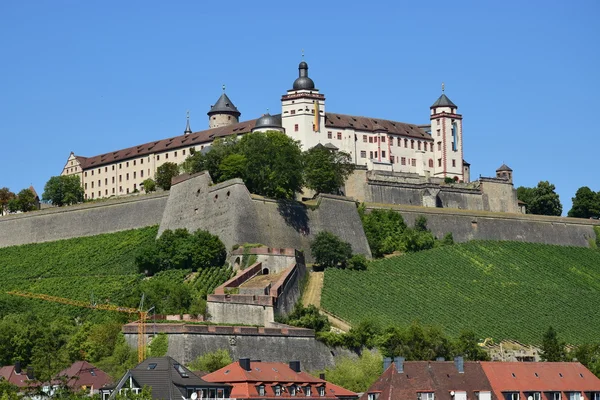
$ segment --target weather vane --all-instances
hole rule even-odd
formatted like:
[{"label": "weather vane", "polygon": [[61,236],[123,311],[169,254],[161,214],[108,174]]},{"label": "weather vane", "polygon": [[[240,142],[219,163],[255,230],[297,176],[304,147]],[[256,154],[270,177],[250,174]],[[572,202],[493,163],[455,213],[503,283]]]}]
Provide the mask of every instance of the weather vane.
[{"label": "weather vane", "polygon": [[442,83],[442,93],[444,93],[445,89],[445,85],[443,81]]},{"label": "weather vane", "polygon": [[304,60],[304,49],[302,49],[301,52],[302,56],[302,60]]},{"label": "weather vane", "polygon": [[222,86],[223,93],[224,92],[225,92],[226,87],[224,83]]},{"label": "weather vane", "polygon": [[190,114],[190,112],[188,109],[186,112],[186,117],[189,121]]}]

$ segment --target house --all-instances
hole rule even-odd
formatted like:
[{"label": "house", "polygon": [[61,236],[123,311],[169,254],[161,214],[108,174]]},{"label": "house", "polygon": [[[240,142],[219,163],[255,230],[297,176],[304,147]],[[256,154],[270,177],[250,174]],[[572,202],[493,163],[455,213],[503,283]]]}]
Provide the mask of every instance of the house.
[{"label": "house", "polygon": [[13,365],[11,365],[0,367],[0,380],[4,379],[8,382],[20,388],[24,388],[32,386],[33,382],[35,379],[33,368],[29,367],[25,370],[22,369],[20,361],[18,361]]},{"label": "house", "polygon": [[144,360],[133,369],[127,371],[115,386],[99,389],[103,400],[114,399],[118,393],[130,390],[136,393],[141,392],[144,387],[150,388],[153,399],[161,400],[210,399],[222,399],[230,397],[231,386],[226,384],[209,382],[202,379],[171,357],[157,357]]},{"label": "house", "polygon": [[288,364],[277,362],[270,362],[252,361],[248,358],[241,358],[240,360],[209,374],[202,376],[204,380],[215,383],[228,384],[232,386],[230,397],[240,400],[245,399],[271,399],[301,397],[305,399],[358,399],[358,394],[326,381],[323,375],[318,379],[301,370],[299,361],[292,361]]},{"label": "house", "polygon": [[92,394],[96,394],[100,393],[100,389],[109,385],[113,381],[111,377],[103,371],[86,361],[77,361],[67,368],[57,374],[55,378],[51,383],[44,386],[44,391],[51,394],[55,390],[62,385],[66,385],[73,392],[84,391]]},{"label": "house", "polygon": [[388,357],[384,361],[384,372],[380,377],[362,396],[360,400],[456,400],[499,400],[494,394],[492,387],[479,362],[465,362],[462,357],[456,357],[454,361],[406,361],[401,357],[396,357],[393,362]]},{"label": "house", "polygon": [[482,367],[492,387],[494,393],[499,400],[600,400],[600,379],[593,374],[579,362],[537,362],[533,363],[525,362],[481,362]]}]

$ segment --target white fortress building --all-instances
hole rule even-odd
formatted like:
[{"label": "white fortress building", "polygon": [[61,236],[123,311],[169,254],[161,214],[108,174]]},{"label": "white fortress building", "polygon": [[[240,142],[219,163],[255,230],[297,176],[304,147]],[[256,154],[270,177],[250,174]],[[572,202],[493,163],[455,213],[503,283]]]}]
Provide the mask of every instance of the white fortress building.
[{"label": "white fortress building", "polygon": [[[207,113],[209,129],[194,133],[190,127],[189,118],[183,135],[173,137],[90,157],[79,156],[71,152],[61,175],[77,175],[81,178],[86,200],[125,195],[143,191],[142,182],[148,178],[154,178],[157,168],[165,162],[182,163],[190,154],[192,148],[200,152],[217,138],[259,131],[278,130],[299,141],[304,151],[320,144],[334,151],[343,151],[349,154],[358,171],[366,171],[365,179],[377,180],[376,175],[396,177],[394,183],[427,186],[456,181],[458,188],[484,190],[480,187],[468,186],[470,179],[469,164],[463,160],[463,140],[462,117],[457,111],[458,107],[446,96],[442,85],[442,94],[429,108],[430,124],[420,125],[368,117],[326,112],[326,99],[309,76],[307,63],[303,60],[298,67],[298,78],[281,98],[281,114],[275,115],[265,114],[259,118],[240,122],[241,113],[224,92]],[[389,202],[439,206],[423,199],[431,194],[430,190],[421,195],[421,200],[394,200]],[[487,178],[489,183],[507,183],[513,191],[512,180],[497,172],[496,178]],[[354,197],[362,201],[377,201],[357,190],[349,190]],[[510,207],[500,207],[504,211],[517,211],[516,197],[509,199]],[[494,209],[497,207],[463,205],[458,202],[456,208]]]}]

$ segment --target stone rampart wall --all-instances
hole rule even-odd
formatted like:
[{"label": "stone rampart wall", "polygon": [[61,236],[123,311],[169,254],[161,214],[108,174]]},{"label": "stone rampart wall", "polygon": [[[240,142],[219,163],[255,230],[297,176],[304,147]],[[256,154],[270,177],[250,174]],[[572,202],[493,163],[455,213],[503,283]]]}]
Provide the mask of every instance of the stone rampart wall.
[{"label": "stone rampart wall", "polygon": [[43,242],[86,236],[90,236],[156,225],[160,223],[167,201],[168,192],[155,195],[143,195],[126,198],[87,203],[74,206],[47,209],[45,210],[0,217],[0,247]]},{"label": "stone rampart wall", "polygon": [[391,208],[401,213],[405,221],[409,226],[413,225],[416,217],[422,215],[427,218],[428,226],[434,235],[439,238],[451,231],[456,242],[464,242],[475,239],[484,240],[507,240],[584,247],[589,247],[589,239],[595,238],[593,226],[599,224],[591,220],[578,219],[562,217],[551,217],[517,214],[438,209],[423,207],[395,206],[383,207],[379,205],[367,205],[367,208]]}]

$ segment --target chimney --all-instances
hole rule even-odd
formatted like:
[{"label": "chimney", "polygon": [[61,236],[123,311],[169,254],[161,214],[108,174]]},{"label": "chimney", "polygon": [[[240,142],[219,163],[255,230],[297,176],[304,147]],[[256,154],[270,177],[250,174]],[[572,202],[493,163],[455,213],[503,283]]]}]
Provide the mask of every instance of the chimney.
[{"label": "chimney", "polygon": [[289,364],[290,369],[291,369],[295,372],[299,373],[300,371],[300,361],[290,361]]},{"label": "chimney", "polygon": [[386,371],[388,369],[392,362],[392,359],[389,357],[385,357],[383,361],[383,371]]},{"label": "chimney", "polygon": [[21,363],[20,361],[16,361],[15,363],[15,367],[14,370],[16,374],[21,374],[22,369],[21,367]]},{"label": "chimney", "polygon": [[443,357],[436,357],[436,361],[439,362],[445,361],[445,358]]},{"label": "chimney", "polygon": [[464,373],[464,359],[462,356],[458,356],[454,358],[454,363],[459,373]]},{"label": "chimney", "polygon": [[27,369],[27,377],[29,380],[33,380],[35,379],[34,375],[34,371],[32,366],[28,366]]},{"label": "chimney", "polygon": [[240,358],[239,361],[240,366],[245,370],[247,371],[251,371],[251,363],[250,358]]},{"label": "chimney", "polygon": [[321,373],[320,372],[319,377],[321,380],[325,380],[325,373]]},{"label": "chimney", "polygon": [[394,357],[394,362],[396,370],[399,373],[403,373],[404,371],[404,364],[405,358],[403,357]]}]

